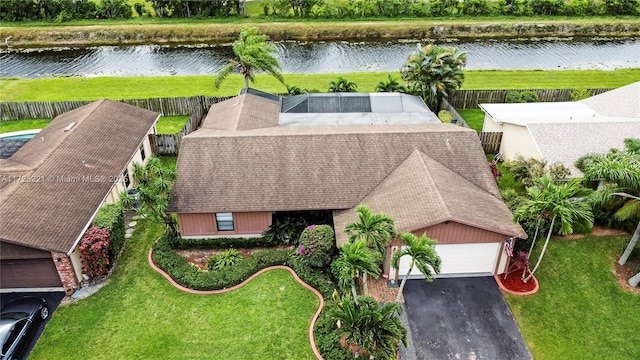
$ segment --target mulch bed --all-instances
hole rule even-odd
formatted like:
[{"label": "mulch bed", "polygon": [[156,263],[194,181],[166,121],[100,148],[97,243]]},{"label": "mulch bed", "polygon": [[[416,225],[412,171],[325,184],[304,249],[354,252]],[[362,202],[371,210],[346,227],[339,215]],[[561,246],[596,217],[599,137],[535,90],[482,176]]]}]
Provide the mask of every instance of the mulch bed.
[{"label": "mulch bed", "polygon": [[[175,250],[178,254],[187,259],[188,262],[197,266],[203,270],[206,268],[207,261],[209,257],[217,255],[223,253],[228,249],[190,249],[188,250]],[[237,248],[243,258],[247,258],[257,251],[264,250],[266,248]],[[285,246],[277,246],[279,247],[268,248],[271,249],[291,249],[291,247]]]},{"label": "mulch bed", "polygon": [[640,287],[631,287],[628,283],[628,279],[629,279],[640,271],[640,256],[633,256],[633,253],[625,265],[620,265],[616,262],[619,257],[616,258],[615,267],[612,271],[615,275],[618,283],[624,290],[640,294]]},{"label": "mulch bed", "polygon": [[[499,275],[498,277],[503,286],[507,289],[512,291],[521,293],[528,292],[534,290],[535,286],[535,281],[532,277],[526,284],[521,280],[522,274],[522,269],[511,271],[507,276],[505,280],[504,274]],[[527,271],[527,276],[529,273]]]}]

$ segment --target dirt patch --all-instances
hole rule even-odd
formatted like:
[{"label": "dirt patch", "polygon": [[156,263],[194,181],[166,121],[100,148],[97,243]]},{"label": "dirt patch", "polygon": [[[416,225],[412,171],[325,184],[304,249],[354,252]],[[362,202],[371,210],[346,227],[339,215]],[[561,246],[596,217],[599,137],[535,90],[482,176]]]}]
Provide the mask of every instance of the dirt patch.
[{"label": "dirt patch", "polygon": [[552,239],[563,240],[573,240],[580,239],[584,238],[588,236],[590,237],[611,236],[627,235],[628,233],[626,231],[617,229],[594,226],[590,234],[573,234],[562,236],[553,236]]},{"label": "dirt patch", "polygon": [[630,287],[627,281],[629,279],[640,271],[640,256],[635,256],[637,257],[630,258],[625,265],[619,265],[616,260],[614,269],[612,271],[615,275],[618,283],[624,290],[639,294],[640,294],[640,287]]},{"label": "dirt patch", "polygon": [[[190,249],[186,250],[175,250],[179,255],[185,258],[189,262],[197,266],[203,270],[206,268],[207,261],[209,257],[213,256],[218,255],[226,251],[226,249]],[[249,257],[257,251],[264,250],[266,248],[240,248],[236,250],[238,250],[243,258]],[[292,247],[284,246],[277,246],[269,249],[288,250],[293,249]]]}]

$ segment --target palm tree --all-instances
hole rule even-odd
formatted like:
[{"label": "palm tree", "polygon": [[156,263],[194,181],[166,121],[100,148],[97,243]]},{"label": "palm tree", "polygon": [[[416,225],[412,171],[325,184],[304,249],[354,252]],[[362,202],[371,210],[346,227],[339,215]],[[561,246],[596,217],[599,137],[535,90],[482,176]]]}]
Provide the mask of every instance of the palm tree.
[{"label": "palm tree", "polygon": [[612,151],[606,154],[595,154],[584,156],[577,161],[576,166],[583,172],[585,179],[603,181],[603,185],[598,188],[595,199],[597,204],[606,206],[615,209],[614,217],[620,221],[635,219],[639,220],[634,234],[618,262],[621,266],[625,264],[637,244],[640,236],[640,139],[625,139],[626,151]]},{"label": "palm tree", "polygon": [[[346,225],[345,232],[350,236],[349,241],[354,242],[358,240],[364,241],[367,246],[374,249],[381,254],[381,259],[384,259],[387,244],[396,236],[393,219],[382,213],[373,214],[369,208],[363,204],[359,204],[356,209],[358,216],[358,221]],[[363,286],[364,294],[368,296],[367,274],[363,273]]]},{"label": "palm tree", "polygon": [[120,201],[124,208],[129,208],[136,200],[140,202],[140,208],[138,211],[146,215],[151,220],[165,225],[173,236],[177,236],[177,228],[174,219],[167,211],[170,189],[176,177],[175,170],[164,165],[158,157],[153,156],[148,159],[146,165],[134,162],[132,172],[133,180],[138,196],[137,200],[125,191],[121,194]]},{"label": "palm tree", "polygon": [[328,92],[332,92],[336,93],[341,92],[357,92],[357,83],[351,82],[346,79],[342,77],[338,77],[336,80],[332,80],[329,84]]},{"label": "palm tree", "polygon": [[331,318],[337,322],[337,329],[333,332],[337,342],[342,338],[349,344],[353,344],[353,354],[355,358],[359,357],[361,350],[368,352],[372,358],[395,359],[398,343],[402,342],[407,347],[407,332],[398,316],[402,311],[398,303],[385,303],[380,307],[372,297],[360,297],[360,301],[356,302],[349,297],[342,297],[337,303],[337,307],[331,313]]},{"label": "palm tree", "polygon": [[265,35],[258,35],[257,28],[253,27],[241,28],[239,39],[232,44],[232,49],[236,59],[230,59],[228,64],[219,71],[215,80],[215,86],[217,90],[225,79],[236,70],[240,72],[244,78],[245,88],[249,87],[249,81],[255,84],[255,71],[262,71],[271,75],[279,81],[284,84],[284,79],[280,71],[281,69],[279,62],[273,55],[276,51],[276,47],[271,43],[267,42],[268,37]]},{"label": "palm tree", "polygon": [[420,45],[414,53],[410,55],[401,69],[401,78],[407,82],[407,87],[423,98],[432,111],[437,112],[440,108],[443,99],[449,98],[455,91],[461,87],[464,81],[464,74],[462,70],[466,63],[466,53],[458,51],[458,48],[444,47],[436,45],[429,44],[421,48]]},{"label": "palm tree", "polygon": [[540,264],[545,252],[557,221],[559,222],[558,234],[563,235],[574,233],[574,225],[579,223],[586,224],[591,227],[593,223],[591,206],[587,198],[592,194],[592,190],[582,187],[580,178],[574,178],[565,183],[556,184],[546,176],[536,180],[536,186],[527,188],[528,199],[519,207],[515,210],[515,217],[516,221],[522,220],[533,213],[538,213],[543,217],[550,220],[550,224],[546,239],[540,255],[534,268],[524,280],[526,282],[532,277],[537,270]]},{"label": "palm tree", "polygon": [[399,260],[404,256],[410,256],[411,260],[408,272],[404,277],[401,283],[396,301],[399,303],[402,296],[404,287],[411,272],[415,265],[422,272],[427,282],[433,281],[435,275],[440,273],[441,258],[437,254],[434,247],[436,242],[428,237],[424,234],[419,238],[411,233],[403,233],[400,237],[405,246],[401,250],[394,253],[391,259],[391,264],[395,269],[399,269]]},{"label": "palm tree", "polygon": [[389,74],[388,75],[388,80],[383,80],[379,82],[376,86],[375,91],[378,92],[405,92],[405,87],[399,84],[398,81]]},{"label": "palm tree", "polygon": [[355,283],[355,279],[358,273],[365,273],[377,278],[381,272],[379,265],[381,258],[379,253],[368,248],[365,242],[360,240],[355,242],[348,242],[343,245],[341,249],[338,257],[331,265],[332,271],[338,280],[340,286],[343,288],[351,287],[353,297],[356,302],[358,297]]},{"label": "palm tree", "polygon": [[295,85],[291,85],[285,84],[285,85],[287,89],[287,94],[292,96],[297,95],[305,94],[309,92],[308,89],[299,87],[300,86]]}]

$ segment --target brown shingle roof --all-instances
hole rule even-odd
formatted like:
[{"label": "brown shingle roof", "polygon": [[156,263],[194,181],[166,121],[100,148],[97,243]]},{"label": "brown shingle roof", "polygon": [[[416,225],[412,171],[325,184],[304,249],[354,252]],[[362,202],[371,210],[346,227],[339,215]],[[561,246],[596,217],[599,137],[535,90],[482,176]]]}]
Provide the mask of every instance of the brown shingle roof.
[{"label": "brown shingle roof", "polygon": [[273,126],[278,126],[278,116],[280,108],[280,103],[251,94],[243,94],[238,96],[212,105],[209,110],[208,114],[203,123],[201,128],[208,129],[224,130],[235,131],[248,130]]},{"label": "brown shingle roof", "polygon": [[[394,218],[396,229],[399,233],[414,231],[439,223],[452,220],[496,232],[501,232],[510,236],[527,237],[520,226],[510,221],[512,215],[502,201],[422,152],[416,150],[371,192],[360,202],[367,205],[375,212],[382,212]],[[348,224],[357,220],[355,208],[334,212],[334,222],[338,247],[347,241],[348,237],[342,230]]]},{"label": "brown shingle roof", "polygon": [[[11,185],[3,187],[0,200],[0,240],[40,249],[64,252],[69,252],[113,186],[113,180],[119,177],[159,116],[154,112],[110,100],[101,100],[56,117],[50,124],[6,162],[0,162],[0,174],[13,174],[20,170],[29,169],[24,178],[13,181]],[[68,131],[62,131],[72,122],[77,123]]]},{"label": "brown shingle roof", "polygon": [[173,187],[169,210],[174,212],[195,213],[240,211],[265,211],[323,209],[347,209],[356,205],[363,199],[416,150],[429,155],[443,166],[494,197],[499,198],[499,192],[489,169],[477,135],[474,131],[451,125],[435,124],[415,125],[292,127],[275,127],[239,132],[215,131],[204,129],[196,131],[183,139],[177,166],[178,178]]}]

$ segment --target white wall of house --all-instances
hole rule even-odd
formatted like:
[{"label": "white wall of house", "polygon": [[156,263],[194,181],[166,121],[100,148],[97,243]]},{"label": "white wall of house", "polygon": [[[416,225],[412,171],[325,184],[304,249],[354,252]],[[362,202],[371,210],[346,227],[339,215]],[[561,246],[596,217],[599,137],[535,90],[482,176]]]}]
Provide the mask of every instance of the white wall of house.
[{"label": "white wall of house", "polygon": [[[133,163],[141,163],[146,164],[149,157],[153,154],[149,140],[147,135],[142,143],[142,147],[145,156],[143,161],[142,154],[140,147],[134,154],[132,158],[127,167],[127,170],[130,181],[134,180],[133,179]],[[125,185],[124,178],[120,178],[120,179],[112,188],[110,192],[105,201],[106,204],[117,203],[119,199],[120,194],[127,189]],[[149,134],[155,133],[155,126],[150,130]],[[130,184],[128,188],[131,188],[133,184]]]},{"label": "white wall of house", "polygon": [[518,155],[522,155],[525,158],[530,158],[543,159],[527,128],[523,126],[506,123],[502,124],[502,130],[503,134],[501,144],[500,151],[503,155],[502,158],[506,160],[514,160]]},{"label": "white wall of house", "polygon": [[82,268],[81,255],[78,247],[76,247],[69,257],[73,266],[76,276],[79,282],[82,282],[83,278],[82,277]]},{"label": "white wall of house", "polygon": [[502,132],[503,130],[503,125],[501,124],[497,124],[493,119],[488,113],[485,113],[485,117],[484,119],[482,132]]}]

